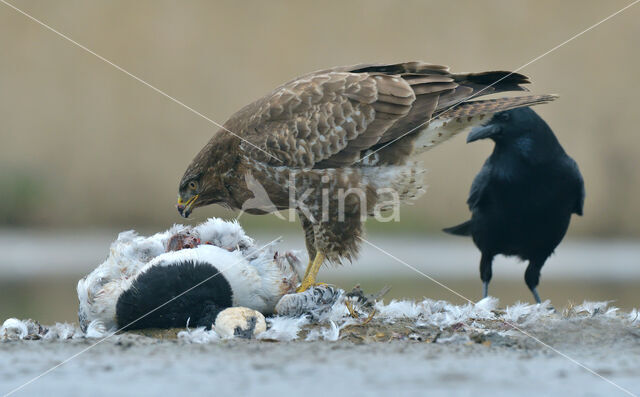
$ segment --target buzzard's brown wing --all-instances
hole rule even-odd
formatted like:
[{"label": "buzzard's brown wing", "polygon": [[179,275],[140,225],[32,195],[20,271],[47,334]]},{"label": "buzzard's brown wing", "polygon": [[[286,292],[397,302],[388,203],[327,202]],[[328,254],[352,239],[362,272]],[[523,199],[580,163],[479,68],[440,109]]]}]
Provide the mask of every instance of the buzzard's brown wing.
[{"label": "buzzard's brown wing", "polygon": [[242,143],[244,151],[253,159],[276,166],[281,165],[298,168],[320,168],[350,165],[359,160],[362,152],[377,145],[392,141],[419,125],[428,121],[434,114],[474,94],[502,77],[508,76],[498,84],[484,91],[483,95],[498,91],[521,90],[520,84],[529,82],[525,76],[503,72],[491,72],[475,74],[450,74],[447,67],[416,62],[384,65],[363,65],[337,68],[313,73],[284,84],[265,97],[247,106],[234,115],[225,126],[256,146],[271,154],[270,156],[250,145]]}]

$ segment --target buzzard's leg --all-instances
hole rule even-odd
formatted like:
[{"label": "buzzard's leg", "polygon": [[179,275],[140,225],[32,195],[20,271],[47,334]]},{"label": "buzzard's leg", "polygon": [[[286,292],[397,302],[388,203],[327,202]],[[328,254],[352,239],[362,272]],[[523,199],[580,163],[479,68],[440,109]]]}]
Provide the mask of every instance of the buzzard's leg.
[{"label": "buzzard's leg", "polygon": [[302,292],[315,285],[316,283],[316,278],[321,266],[324,262],[325,256],[322,252],[318,252],[314,258],[313,262],[310,262],[308,266],[301,284],[295,292]]},{"label": "buzzard's leg", "polygon": [[[315,247],[315,235],[314,231],[313,224],[303,213],[299,212],[298,214],[301,221],[302,225],[305,235],[305,243],[307,250],[309,261],[304,274],[303,279],[302,277],[303,282],[309,278],[311,271],[313,267],[314,260],[317,256],[317,251]],[[302,283],[300,287],[302,288]],[[297,291],[300,292],[304,290]]]},{"label": "buzzard's leg", "polygon": [[305,273],[302,279],[304,280],[308,278],[309,274],[313,264],[313,260],[311,259],[310,259],[306,268]]}]

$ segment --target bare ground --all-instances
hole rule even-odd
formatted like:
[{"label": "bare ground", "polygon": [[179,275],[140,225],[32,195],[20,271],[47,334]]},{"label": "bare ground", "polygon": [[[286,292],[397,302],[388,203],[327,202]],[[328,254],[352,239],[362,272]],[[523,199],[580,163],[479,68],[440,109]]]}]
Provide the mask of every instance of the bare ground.
[{"label": "bare ground", "polygon": [[[70,396],[203,394],[228,395],[381,395],[490,395],[494,396],[563,395],[612,396],[626,394],[609,381],[634,394],[640,393],[640,327],[616,318],[605,319],[595,316],[591,319],[570,320],[529,325],[524,330],[568,357],[562,355],[516,331],[509,333],[509,325],[497,320],[487,320],[482,326],[497,332],[477,332],[474,327],[455,324],[444,329],[430,326],[416,326],[412,319],[391,322],[374,320],[362,325],[347,326],[340,331],[340,339],[335,342],[324,341],[304,342],[304,335],[318,325],[308,326],[301,331],[300,341],[284,342],[230,340],[209,344],[193,344],[175,338],[178,330],[137,332],[116,335],[94,346],[96,339],[21,341],[6,341],[0,344],[0,392],[7,393],[76,354],[81,354],[16,392],[16,395],[66,395]],[[589,367],[607,380],[589,372],[571,360]]]}]

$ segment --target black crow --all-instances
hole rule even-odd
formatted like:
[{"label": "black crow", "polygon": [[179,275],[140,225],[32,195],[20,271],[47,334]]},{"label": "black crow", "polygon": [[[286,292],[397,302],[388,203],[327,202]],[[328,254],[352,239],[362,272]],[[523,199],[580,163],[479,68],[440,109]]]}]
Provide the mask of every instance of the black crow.
[{"label": "black crow", "polygon": [[525,281],[537,302],[541,302],[537,289],[541,268],[565,235],[573,213],[582,215],[585,195],[583,179],[575,161],[566,154],[553,132],[544,120],[529,108],[519,108],[497,113],[484,125],[474,128],[467,138],[467,143],[483,139],[492,139],[495,143],[494,150],[473,181],[467,203],[472,213],[471,220],[443,230],[447,233],[472,237],[475,244],[481,252],[480,277],[483,282],[483,297],[488,296],[488,286],[492,276],[492,263],[495,255],[500,254],[518,257],[529,262],[525,274]]}]

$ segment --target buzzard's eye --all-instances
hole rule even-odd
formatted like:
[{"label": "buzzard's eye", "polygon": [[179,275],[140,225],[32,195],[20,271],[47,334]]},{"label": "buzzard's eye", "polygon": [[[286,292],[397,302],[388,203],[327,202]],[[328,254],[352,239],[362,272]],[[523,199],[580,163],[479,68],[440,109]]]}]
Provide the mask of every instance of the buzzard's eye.
[{"label": "buzzard's eye", "polygon": [[195,181],[190,181],[188,184],[188,188],[192,190],[196,190],[198,185]]}]

